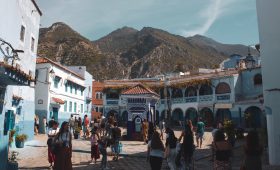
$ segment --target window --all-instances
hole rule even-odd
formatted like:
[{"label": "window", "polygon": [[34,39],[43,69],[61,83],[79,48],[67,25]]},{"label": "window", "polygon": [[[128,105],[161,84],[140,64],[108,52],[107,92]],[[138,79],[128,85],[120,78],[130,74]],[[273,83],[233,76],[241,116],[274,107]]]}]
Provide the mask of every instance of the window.
[{"label": "window", "polygon": [[24,42],[25,32],[25,28],[22,24],[20,34],[20,39],[23,43]]},{"label": "window", "polygon": [[98,107],[95,107],[95,111],[98,112]]},{"label": "window", "polygon": [[103,97],[103,93],[100,92],[100,99],[104,98]]},{"label": "window", "polygon": [[96,97],[94,98],[99,99],[99,91],[98,93],[97,91],[96,96]]},{"label": "window", "polygon": [[64,112],[67,112],[67,101],[64,101]]},{"label": "window", "polygon": [[34,52],[35,40],[32,36],[31,41],[31,51]]},{"label": "window", "polygon": [[77,104],[78,103],[74,102],[74,112],[78,111],[77,110]]},{"label": "window", "polygon": [[75,85],[74,90],[75,90],[75,94],[77,94],[77,87]]},{"label": "window", "polygon": [[81,104],[81,113],[85,112],[84,111],[83,104]]},{"label": "window", "polygon": [[71,83],[70,88],[70,93],[74,92],[73,91],[73,87]]},{"label": "window", "polygon": [[57,75],[54,79],[54,87],[57,88],[58,88],[58,85],[60,81],[60,77],[57,77]]},{"label": "window", "polygon": [[81,96],[83,96],[83,89],[81,87],[80,91],[81,89],[80,93],[81,91]]},{"label": "window", "polygon": [[68,92],[68,84],[65,84],[65,92]]},{"label": "window", "polygon": [[260,74],[256,74],[254,77],[254,85],[262,85],[262,75]]},{"label": "window", "polygon": [[72,112],[72,102],[70,100],[69,105],[69,112]]}]

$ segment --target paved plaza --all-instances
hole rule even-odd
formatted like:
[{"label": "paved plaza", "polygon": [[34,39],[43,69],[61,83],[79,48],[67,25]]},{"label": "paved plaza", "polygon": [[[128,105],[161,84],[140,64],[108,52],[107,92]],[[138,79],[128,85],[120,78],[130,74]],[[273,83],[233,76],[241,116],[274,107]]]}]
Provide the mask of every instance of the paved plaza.
[{"label": "paved plaza", "polygon": [[[137,170],[150,169],[149,164],[146,160],[146,154],[147,146],[143,142],[135,141],[122,141],[123,147],[122,153],[120,158],[117,162],[112,160],[112,156],[108,156],[108,160],[109,168],[113,170]],[[37,135],[33,141],[27,142],[24,148],[20,149],[12,149],[19,152],[19,169],[49,169],[49,164],[47,160],[47,144],[46,146],[47,136],[45,135]],[[79,139],[77,140],[73,140],[73,148],[72,161],[74,170],[100,169],[100,158],[96,164],[90,163],[90,140],[85,140]],[[213,166],[213,162],[211,160],[211,152],[209,144],[212,142],[212,137],[210,132],[206,132],[202,149],[196,149],[194,157],[194,163],[195,169],[207,170],[211,170]],[[241,145],[245,141],[238,141],[235,149],[233,154],[232,163],[233,169],[239,170],[243,159],[243,149]],[[163,164],[163,170],[168,169],[166,159]],[[266,166],[262,169],[280,169],[280,168],[274,168]],[[179,131],[176,131],[176,136],[179,137],[180,133]],[[266,158],[265,156],[263,162],[267,162]],[[110,150],[108,148],[108,153]]]}]

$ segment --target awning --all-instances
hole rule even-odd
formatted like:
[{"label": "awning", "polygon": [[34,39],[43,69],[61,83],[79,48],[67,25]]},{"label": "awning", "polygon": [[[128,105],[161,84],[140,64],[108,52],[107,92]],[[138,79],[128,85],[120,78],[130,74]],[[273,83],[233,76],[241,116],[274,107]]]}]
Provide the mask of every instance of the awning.
[{"label": "awning", "polygon": [[229,109],[233,107],[232,103],[216,103],[215,105],[215,109]]},{"label": "awning", "polygon": [[57,104],[61,104],[61,105],[65,103],[63,100],[58,98],[52,97],[52,102]]}]

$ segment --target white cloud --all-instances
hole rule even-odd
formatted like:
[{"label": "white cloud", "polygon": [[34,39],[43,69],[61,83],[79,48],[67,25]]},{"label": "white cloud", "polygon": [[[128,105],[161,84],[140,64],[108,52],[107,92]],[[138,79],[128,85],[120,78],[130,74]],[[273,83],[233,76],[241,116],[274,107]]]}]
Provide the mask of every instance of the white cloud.
[{"label": "white cloud", "polygon": [[200,26],[193,28],[189,30],[184,30],[182,31],[182,35],[188,37],[188,36],[192,36],[197,34],[204,35],[210,28],[214,23],[228,8],[227,7],[234,1],[232,0],[211,0],[209,5],[204,9],[201,10],[198,15],[200,19],[206,19],[206,21],[202,24]]}]

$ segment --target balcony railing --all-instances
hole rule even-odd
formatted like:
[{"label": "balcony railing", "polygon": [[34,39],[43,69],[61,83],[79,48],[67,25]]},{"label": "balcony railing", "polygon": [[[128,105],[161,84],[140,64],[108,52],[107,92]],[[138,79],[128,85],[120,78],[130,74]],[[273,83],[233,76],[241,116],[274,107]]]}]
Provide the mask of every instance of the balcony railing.
[{"label": "balcony railing", "polygon": [[226,101],[229,100],[230,100],[230,94],[218,94],[220,95],[216,95],[216,100],[219,101],[225,101],[226,99]]},{"label": "balcony railing", "polygon": [[107,105],[118,105],[119,100],[107,100]]},{"label": "balcony railing", "polygon": [[199,101],[202,102],[209,102],[213,101],[213,95],[205,95],[203,96],[199,96]]},{"label": "balcony railing", "polygon": [[185,100],[186,103],[193,103],[197,102],[197,96],[192,96],[194,97],[186,97]]},{"label": "balcony railing", "polygon": [[182,103],[184,103],[184,98],[173,98],[172,101],[173,104]]}]

